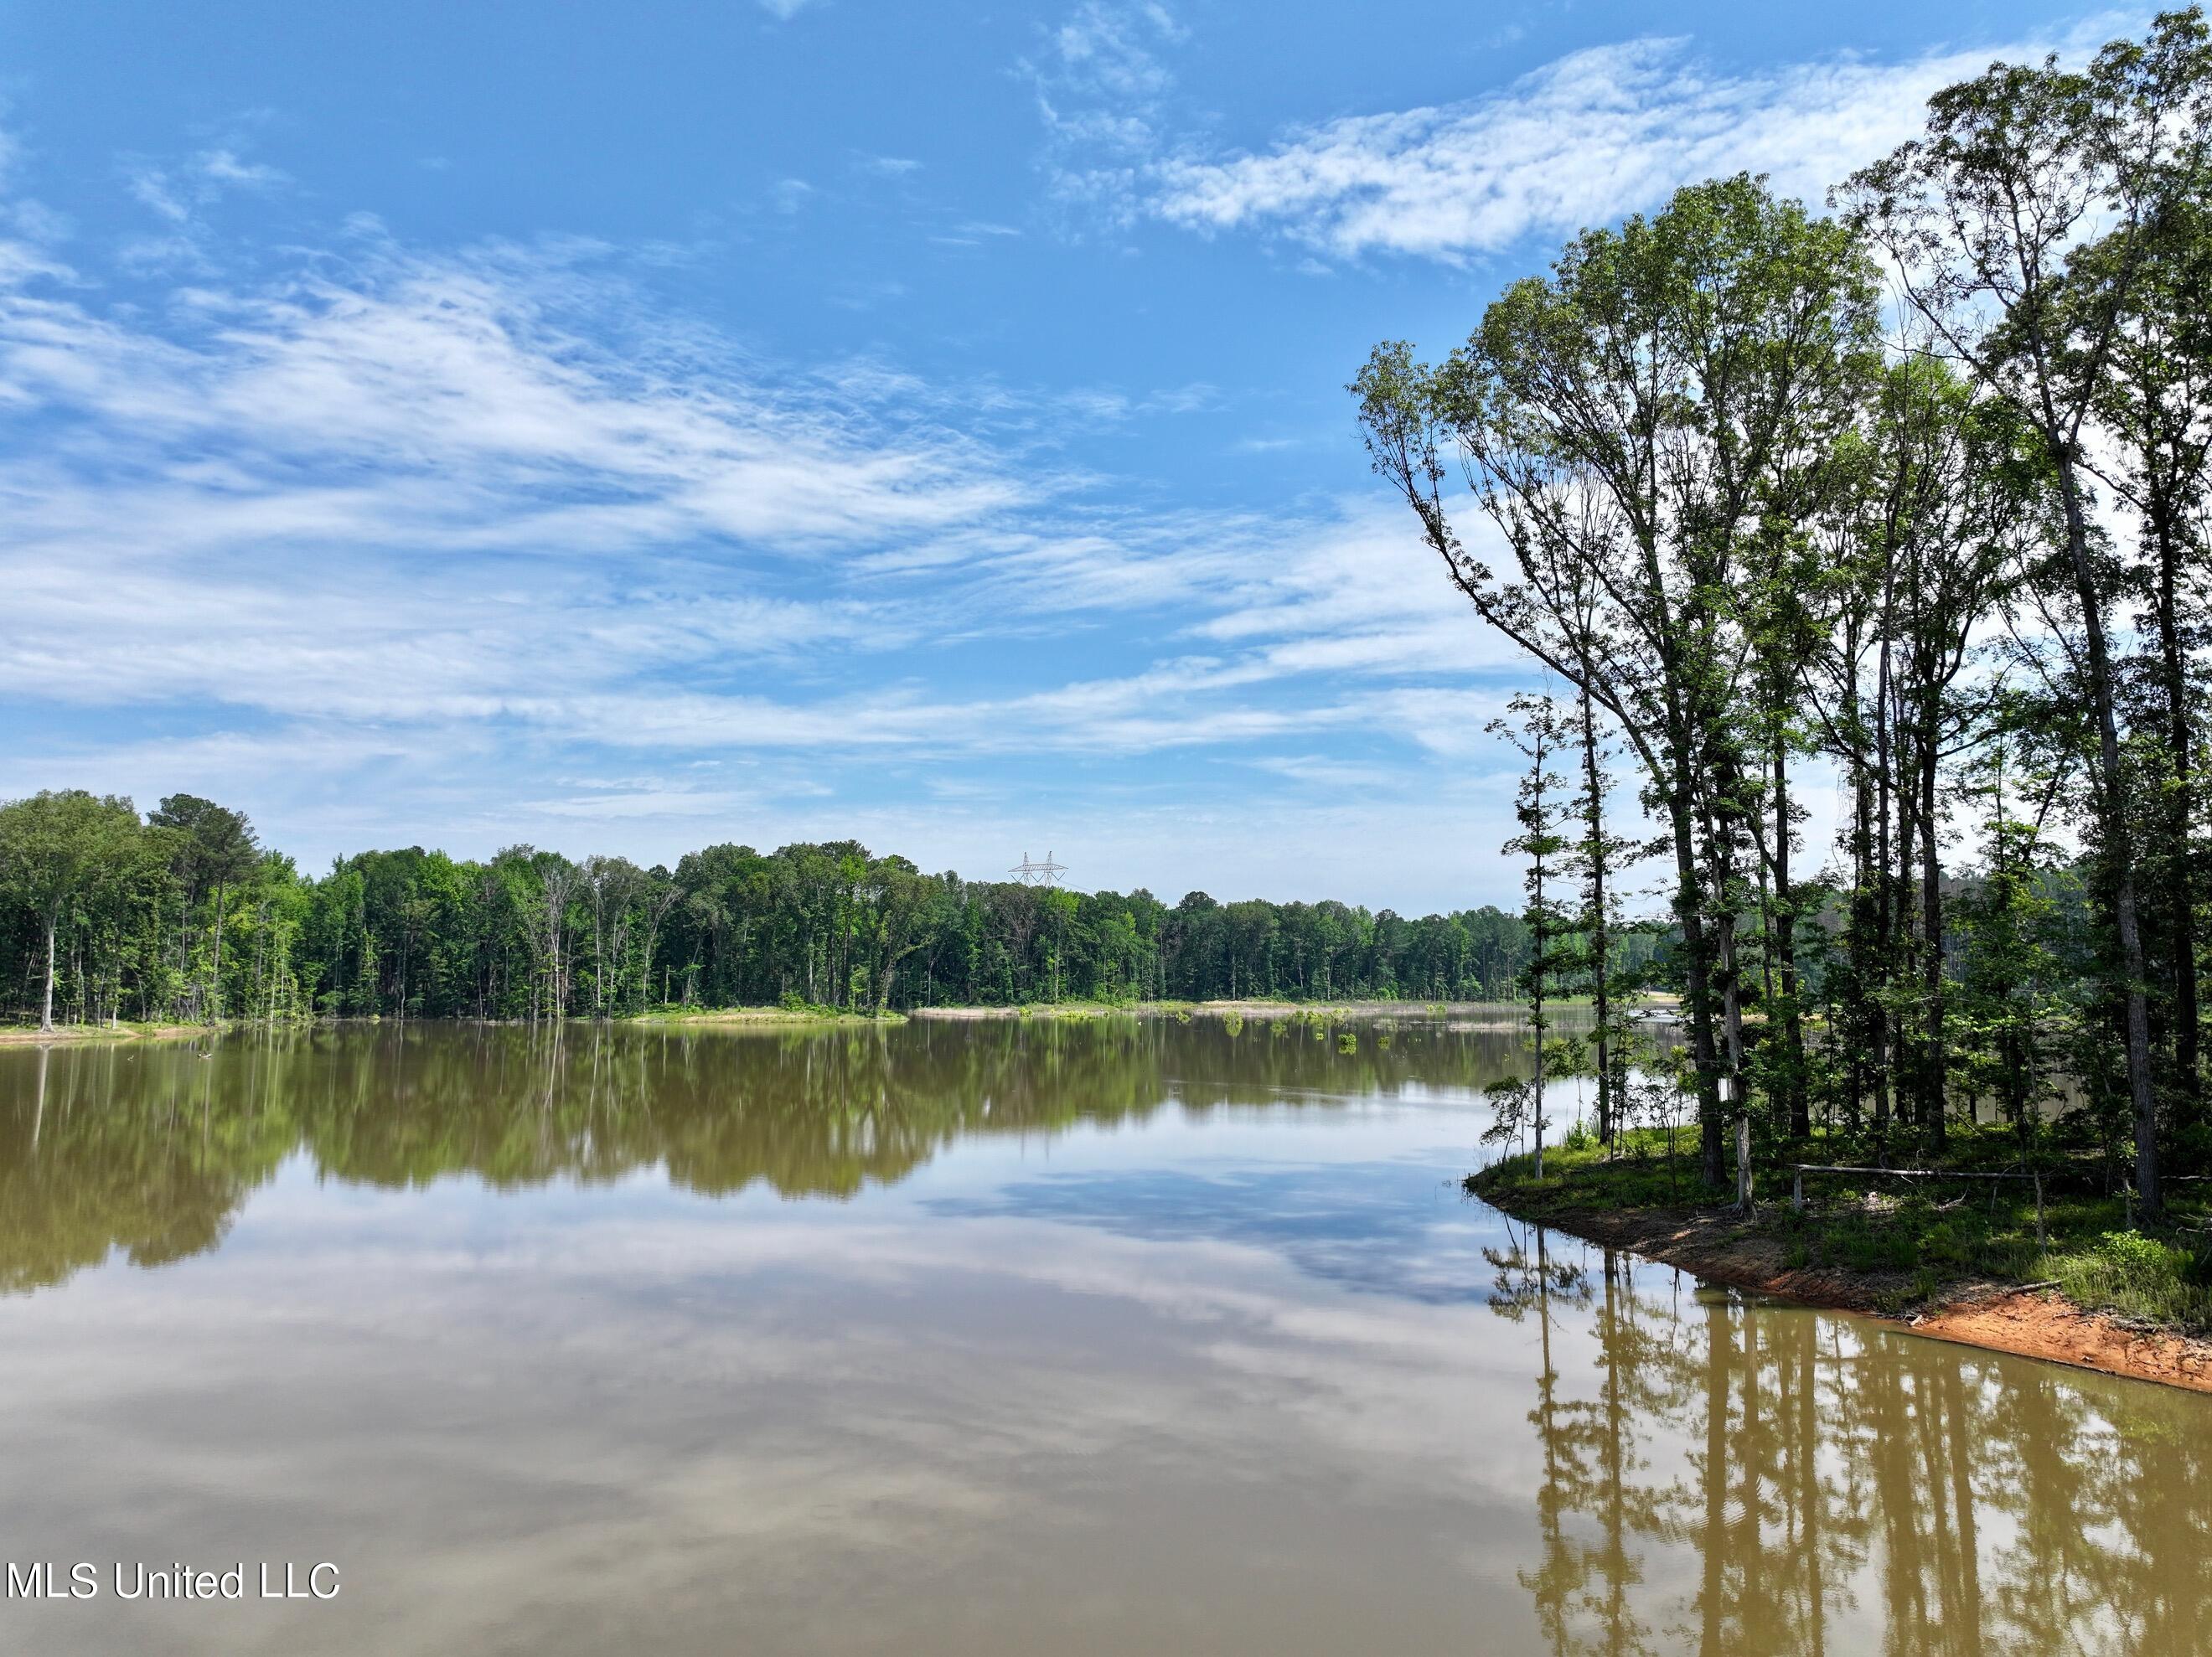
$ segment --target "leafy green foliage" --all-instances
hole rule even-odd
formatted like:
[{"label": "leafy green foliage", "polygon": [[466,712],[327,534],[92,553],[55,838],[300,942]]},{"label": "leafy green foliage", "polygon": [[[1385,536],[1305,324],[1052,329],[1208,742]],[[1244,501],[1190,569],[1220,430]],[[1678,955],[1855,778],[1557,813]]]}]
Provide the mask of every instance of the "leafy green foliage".
[{"label": "leafy green foliage", "polygon": [[[1171,908],[1146,893],[1074,892],[932,874],[850,841],[788,846],[769,854],[726,844],[685,856],[673,871],[515,845],[480,863],[416,847],[359,853],[313,880],[258,844],[245,816],[193,796],[174,795],[143,822],[129,803],[71,792],[0,804],[0,981],[18,1010],[41,1005],[46,915],[56,929],[58,1016],[70,1020],[458,1017],[502,1019],[635,1015],[654,1008],[780,1006],[874,1014],[924,1005],[1121,1004],[1224,998],[1509,999],[1523,979],[1531,944],[1522,920],[1489,907],[1415,919],[1335,903],[1218,902],[1195,892]],[[1618,946],[1625,957],[1649,952],[1650,939],[1632,935]]]}]

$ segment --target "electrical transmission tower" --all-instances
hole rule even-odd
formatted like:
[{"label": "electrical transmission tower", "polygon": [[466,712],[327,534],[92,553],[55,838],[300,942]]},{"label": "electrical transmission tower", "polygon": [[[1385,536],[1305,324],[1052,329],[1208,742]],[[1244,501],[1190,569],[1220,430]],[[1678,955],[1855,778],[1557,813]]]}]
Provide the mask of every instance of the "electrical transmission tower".
[{"label": "electrical transmission tower", "polygon": [[1048,850],[1047,858],[1041,861],[1031,859],[1025,852],[1022,862],[1008,872],[1021,883],[1040,886],[1056,886],[1061,876],[1066,871],[1066,865],[1056,862]]}]

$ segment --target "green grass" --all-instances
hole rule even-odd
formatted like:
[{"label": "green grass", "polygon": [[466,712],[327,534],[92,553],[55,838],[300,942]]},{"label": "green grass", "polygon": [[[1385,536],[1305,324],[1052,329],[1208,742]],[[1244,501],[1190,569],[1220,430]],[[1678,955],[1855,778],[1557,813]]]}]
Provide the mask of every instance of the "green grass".
[{"label": "green grass", "polygon": [[[1770,1168],[1757,1176],[1758,1217],[1746,1230],[1778,1240],[1788,1267],[1840,1270],[1883,1280],[1883,1293],[1901,1305],[1967,1280],[2055,1284],[2077,1303],[2196,1332],[2212,1332],[2212,1242],[2200,1198],[2170,1200],[2170,1227],[2152,1235],[2132,1229],[2124,1198],[2098,1194],[2081,1174],[2047,1181],[2040,1241],[2032,1187],[2021,1183],[1808,1174],[1806,1213],[1791,1212],[1788,1171]],[[1571,1211],[1607,1212],[1713,1205],[1733,1199],[1698,1183],[1694,1130],[1683,1129],[1670,1162],[1663,1132],[1646,1130],[1626,1136],[1620,1153],[1608,1160],[1595,1144],[1547,1147],[1545,1180],[1535,1181],[1529,1155],[1509,1157],[1468,1180],[1470,1191],[1532,1218]],[[2017,1147],[1994,1130],[1955,1132],[1944,1167],[2002,1167]],[[1856,1163],[1864,1156],[1822,1144],[1790,1160]]]},{"label": "green grass", "polygon": [[22,1023],[1,1026],[11,1042],[32,1042],[42,1040],[72,1042],[124,1041],[140,1039],[184,1040],[215,1035],[251,1021],[228,1019],[216,1023],[188,1023],[179,1020],[128,1020],[77,1023],[58,1021],[52,1032],[42,1032],[34,1020]]},{"label": "green grass", "polygon": [[890,1013],[879,1017],[872,1013],[802,1003],[778,1006],[714,1009],[679,1005],[660,1008],[627,1017],[617,1022],[635,1024],[687,1025],[759,1023],[763,1025],[820,1023],[903,1023],[903,1014]]}]

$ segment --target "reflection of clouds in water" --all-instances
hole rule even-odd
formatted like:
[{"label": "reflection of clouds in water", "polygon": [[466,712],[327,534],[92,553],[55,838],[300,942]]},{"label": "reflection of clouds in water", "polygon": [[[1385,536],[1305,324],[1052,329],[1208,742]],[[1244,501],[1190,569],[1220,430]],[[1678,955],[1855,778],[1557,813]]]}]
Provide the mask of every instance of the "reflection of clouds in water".
[{"label": "reflection of clouds in water", "polygon": [[1206,1173],[1179,1169],[1097,1171],[1049,1174],[1014,1182],[988,1196],[939,1199],[927,1204],[933,1211],[953,1217],[1014,1217],[1096,1227],[1122,1235],[1159,1241],[1216,1241],[1273,1251],[1309,1275],[1346,1288],[1441,1305],[1485,1297],[1490,1273],[1480,1248],[1498,1237],[1494,1211],[1445,1189],[1446,1152],[1427,1162],[1243,1168]]},{"label": "reflection of clouds in water", "polygon": [[[0,1433],[28,1488],[69,1490],[48,1516],[63,1535],[103,1513],[128,1557],[182,1533],[252,1558],[280,1527],[409,1587],[404,1605],[367,1589],[358,1601],[415,1647],[469,1645],[526,1629],[550,1647],[585,1646],[610,1610],[664,1602],[757,1629],[836,1628],[850,1649],[964,1625],[963,1599],[1053,1621],[1099,1585],[1102,1557],[1161,1602],[1146,1613],[1116,1595],[1097,1615],[1173,1643],[1172,1607],[1191,1604],[1190,1561],[1236,1573],[1262,1542],[1289,1561],[1325,1551],[1348,1493],[1364,1490],[1397,1557],[1366,1590],[1331,1589],[1341,1609],[1455,1574],[1451,1482],[1432,1477],[1438,1412],[1460,1389],[1465,1329],[1448,1336],[1413,1305],[1340,1298],[1250,1244],[1132,1238],[1018,1219],[813,1211],[765,1204],[740,1214],[664,1191],[591,1224],[556,1201],[451,1192],[349,1204],[331,1237],[301,1209],[252,1247],[158,1278],[108,1269],[35,1302],[34,1340],[0,1358],[9,1389],[50,1432],[33,1445]],[[976,1651],[1030,1649],[986,1620],[968,1630]],[[473,1235],[464,1198],[498,1204],[500,1237]],[[1409,1424],[1393,1455],[1357,1429],[1376,1417]],[[975,1594],[937,1584],[964,1570],[988,1586]],[[324,1304],[301,1287],[316,1280],[346,1285]],[[1285,1613],[1241,1607],[1262,1629]]]}]

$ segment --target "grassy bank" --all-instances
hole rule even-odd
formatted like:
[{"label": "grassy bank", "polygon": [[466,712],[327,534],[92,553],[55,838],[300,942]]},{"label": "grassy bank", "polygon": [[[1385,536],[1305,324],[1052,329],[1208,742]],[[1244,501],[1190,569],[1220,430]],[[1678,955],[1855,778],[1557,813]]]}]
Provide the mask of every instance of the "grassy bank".
[{"label": "grassy bank", "polygon": [[147,1041],[174,1041],[215,1035],[227,1026],[123,1021],[117,1023],[71,1023],[59,1025],[49,1031],[29,1026],[0,1028],[0,1045],[101,1044]]},{"label": "grassy bank", "polygon": [[890,1012],[881,1016],[823,1006],[798,1005],[710,1009],[678,1007],[659,1009],[614,1021],[629,1025],[665,1027],[746,1026],[761,1027],[849,1023],[877,1024],[902,1023],[906,1015]]},{"label": "grassy bank", "polygon": [[[1895,1315],[1923,1313],[1996,1288],[2053,1288],[2077,1308],[2199,1337],[2212,1332],[2212,1244],[2199,1195],[2170,1200],[2172,1226],[2153,1235],[2133,1229],[2125,1197],[2099,1190],[2094,1165],[2062,1162],[2046,1174],[2039,1235],[2033,1187],[2024,1181],[1808,1174],[1804,1212],[1792,1211],[1788,1170],[1762,1174],[1751,1217],[1714,1205],[1697,1179],[1693,1133],[1680,1136],[1680,1156],[1669,1160],[1662,1132],[1626,1135],[1620,1154],[1607,1158],[1594,1144],[1548,1148],[1540,1182],[1527,1154],[1505,1158],[1468,1179],[1468,1189],[1509,1213],[1602,1241],[1680,1237],[1680,1263],[1701,1270],[1692,1253],[1800,1297]],[[2015,1150],[2010,1138],[1993,1130],[1957,1133],[1943,1167],[1960,1170],[2003,1168]],[[1810,1162],[1857,1162],[1863,1158],[1815,1147],[1796,1159]]]},{"label": "grassy bank", "polygon": [[[938,1019],[1076,1018],[1123,1015],[1348,1021],[1386,1017],[1417,1018],[1481,1015],[1526,1022],[1526,1004],[1498,1001],[1350,1000],[1299,1000],[1280,998],[1241,998],[1237,999],[1110,1001],[1073,1000],[995,1005],[931,1006],[915,1010],[910,1017]],[[1557,998],[1553,1006],[1589,1006],[1588,998]]]}]

